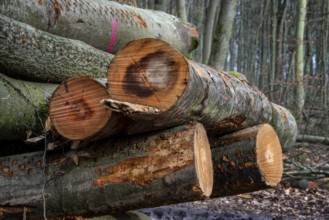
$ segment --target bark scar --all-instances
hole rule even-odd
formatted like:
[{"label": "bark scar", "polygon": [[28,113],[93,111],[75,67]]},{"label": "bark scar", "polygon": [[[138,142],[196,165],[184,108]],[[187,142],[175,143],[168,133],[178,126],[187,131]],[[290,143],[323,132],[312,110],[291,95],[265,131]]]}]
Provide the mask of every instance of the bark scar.
[{"label": "bark scar", "polygon": [[60,14],[60,8],[61,6],[56,0],[53,5],[55,11],[54,20],[54,24],[56,24],[59,18]]}]

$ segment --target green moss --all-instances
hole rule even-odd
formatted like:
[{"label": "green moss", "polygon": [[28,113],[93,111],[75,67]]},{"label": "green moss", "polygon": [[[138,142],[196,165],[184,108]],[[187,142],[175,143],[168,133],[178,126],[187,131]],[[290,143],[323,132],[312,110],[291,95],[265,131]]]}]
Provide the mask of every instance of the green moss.
[{"label": "green moss", "polygon": [[193,60],[192,54],[190,52],[186,57],[187,59],[192,60]]},{"label": "green moss", "polygon": [[238,77],[242,74],[236,71],[230,71],[229,74],[230,74],[238,78],[240,78]]}]

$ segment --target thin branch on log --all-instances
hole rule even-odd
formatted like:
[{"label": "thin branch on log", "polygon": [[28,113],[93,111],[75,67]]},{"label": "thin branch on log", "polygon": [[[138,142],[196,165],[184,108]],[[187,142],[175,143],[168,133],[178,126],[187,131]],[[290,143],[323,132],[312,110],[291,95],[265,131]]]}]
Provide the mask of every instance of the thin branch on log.
[{"label": "thin branch on log", "polygon": [[[291,144],[295,139],[286,137],[296,137],[297,128],[295,120],[287,110],[280,107],[279,114],[272,109],[277,110],[276,106],[272,104],[264,94],[246,80],[242,80],[228,73],[188,60],[179,52],[165,42],[155,39],[143,39],[129,42],[125,47],[120,50],[110,64],[108,75],[108,88],[110,99],[158,108],[161,112],[152,114],[129,114],[129,117],[137,121],[147,121],[159,128],[181,124],[191,121],[197,121],[203,123],[208,132],[219,135],[263,123],[271,123],[280,135],[282,146]],[[111,100],[103,102],[109,104]],[[278,120],[273,119],[277,115]]]},{"label": "thin branch on log", "polygon": [[307,142],[311,143],[322,144],[329,145],[329,138],[327,137],[320,136],[316,136],[303,134],[302,135],[298,135],[297,137],[297,141],[300,142]]},{"label": "thin branch on log", "polygon": [[219,197],[255,191],[264,189],[275,186],[280,182],[283,171],[282,151],[279,139],[274,129],[269,124],[264,124],[262,125],[241,130],[228,135],[223,136],[218,139],[211,142],[211,146],[215,147],[212,151],[212,155],[214,167],[214,187],[212,197]]},{"label": "thin branch on log", "polygon": [[97,78],[106,77],[108,67],[113,56],[112,55],[96,49],[80,41],[68,39],[47,33],[36,29],[29,25],[13,20],[0,14],[0,71],[11,77],[44,82],[50,82],[59,83],[73,76],[84,75]]},{"label": "thin branch on log", "polygon": [[36,83],[18,80],[10,78],[0,73],[0,104],[1,108],[0,125],[0,140],[23,140],[27,138],[26,131],[32,131],[37,134],[42,133],[44,121],[48,115],[48,100],[55,89],[57,85],[44,83]]},{"label": "thin branch on log", "polygon": [[140,39],[148,37],[153,38],[158,38],[168,42],[183,53],[188,54],[191,50],[195,49],[198,43],[198,34],[195,28],[190,24],[184,24],[177,18],[164,12],[142,9],[106,0],[100,0],[96,1],[92,0],[47,0],[49,1],[23,0],[16,1],[10,0],[2,0],[0,3],[0,13],[14,19],[28,24],[47,32],[69,38],[80,40],[92,46],[104,51],[111,53],[115,53],[128,42],[135,39]]},{"label": "thin branch on log", "polygon": [[[48,160],[45,175],[42,168],[43,152],[38,152],[21,155],[17,155],[0,158],[0,206],[23,206],[33,209],[27,213],[27,219],[43,217],[43,196],[46,198],[46,205],[47,217],[58,217],[68,215],[87,215],[92,216],[104,214],[115,213],[147,207],[153,207],[168,204],[203,199],[211,194],[213,183],[213,172],[210,148],[205,130],[201,124],[190,124],[171,129],[144,135],[117,138],[96,143],[81,148],[79,155],[89,155],[86,159],[82,159],[79,166],[69,163],[63,163],[56,152],[47,156]],[[44,182],[46,178],[43,195],[42,190]]]}]

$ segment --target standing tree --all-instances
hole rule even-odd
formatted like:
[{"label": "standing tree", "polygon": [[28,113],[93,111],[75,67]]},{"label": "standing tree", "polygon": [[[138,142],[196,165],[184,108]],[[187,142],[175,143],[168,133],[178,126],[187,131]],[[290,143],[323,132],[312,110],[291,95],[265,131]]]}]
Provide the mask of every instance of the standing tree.
[{"label": "standing tree", "polygon": [[212,47],[212,52],[213,50],[212,56],[210,61],[210,65],[218,69],[223,69],[225,65],[226,57],[227,52],[229,47],[232,31],[232,28],[236,10],[237,2],[237,0],[222,0],[221,3],[220,13],[219,16],[216,29],[215,34],[217,37],[213,40],[215,41]]},{"label": "standing tree", "polygon": [[296,116],[300,116],[305,102],[305,98],[303,80],[304,71],[303,70],[304,66],[304,62],[303,49],[304,49],[303,42],[304,37],[305,19],[306,12],[307,0],[299,0],[299,12],[297,20],[296,42],[296,81],[297,85],[296,90]]},{"label": "standing tree", "polygon": [[178,17],[181,19],[182,23],[185,23],[183,24],[187,23],[187,15],[186,11],[185,0],[177,0],[176,3],[176,8]]},{"label": "standing tree", "polygon": [[205,30],[203,40],[203,49],[202,47],[203,58],[202,63],[207,64],[208,64],[211,52],[212,43],[213,37],[213,33],[216,20],[216,14],[218,6],[218,0],[212,0],[214,1],[210,1],[209,6],[206,10],[206,17]]}]

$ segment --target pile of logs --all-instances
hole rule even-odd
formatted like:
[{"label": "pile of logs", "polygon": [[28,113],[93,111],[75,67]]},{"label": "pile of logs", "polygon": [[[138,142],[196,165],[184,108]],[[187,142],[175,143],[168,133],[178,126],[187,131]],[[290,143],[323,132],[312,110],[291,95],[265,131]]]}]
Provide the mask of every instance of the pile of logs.
[{"label": "pile of logs", "polygon": [[280,182],[283,170],[282,150],[295,141],[297,129],[295,119],[287,109],[270,102],[264,94],[244,78],[189,60],[185,56],[197,46],[198,35],[193,25],[181,23],[179,19],[163,12],[151,11],[107,0],[31,0],[2,0],[0,4],[0,102],[1,109],[0,128],[0,141],[2,145],[27,138],[42,142],[40,151],[31,150],[0,157],[0,216],[22,216],[30,218],[73,216],[92,216],[125,212],[131,210],[232,195],[264,189],[275,186]]}]

